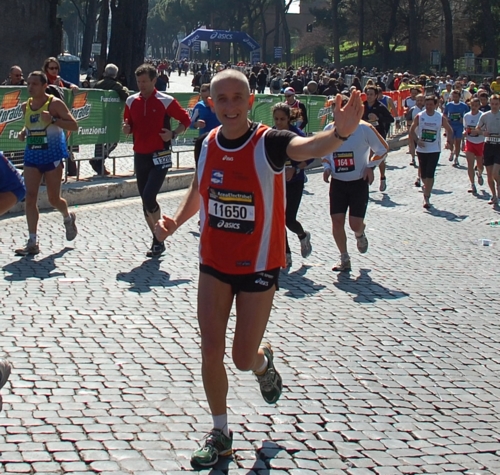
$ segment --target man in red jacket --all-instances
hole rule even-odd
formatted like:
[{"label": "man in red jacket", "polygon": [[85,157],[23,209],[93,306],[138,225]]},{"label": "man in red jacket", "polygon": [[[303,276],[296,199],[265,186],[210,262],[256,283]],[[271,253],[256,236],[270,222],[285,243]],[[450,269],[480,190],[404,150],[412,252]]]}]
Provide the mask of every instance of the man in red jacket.
[{"label": "man in red jacket", "polygon": [[[134,163],[137,180],[137,184],[142,201],[146,221],[153,235],[153,242],[151,248],[146,255],[150,257],[160,256],[165,250],[164,242],[158,241],[154,235],[154,226],[161,216],[160,206],[157,201],[157,197],[168,171],[172,165],[171,150],[171,141],[175,139],[177,135],[183,133],[190,125],[190,118],[188,114],[173,97],[159,91],[155,88],[157,73],[153,65],[143,64],[136,69],[135,73],[139,92],[128,97],[125,106],[124,114],[123,133],[134,135]],[[171,130],[171,117],[180,123],[175,130]]]}]

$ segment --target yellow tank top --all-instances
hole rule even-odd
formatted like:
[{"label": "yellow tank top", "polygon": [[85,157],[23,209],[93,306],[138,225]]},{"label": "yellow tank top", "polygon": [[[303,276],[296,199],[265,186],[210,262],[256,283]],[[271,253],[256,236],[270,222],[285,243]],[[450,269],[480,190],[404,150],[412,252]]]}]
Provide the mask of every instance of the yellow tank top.
[{"label": "yellow tank top", "polygon": [[41,118],[43,111],[48,111],[51,102],[54,96],[49,94],[47,101],[42,105],[42,107],[36,110],[32,110],[32,98],[29,98],[26,106],[25,121],[25,128],[31,131],[43,130],[47,129],[50,124],[44,123]]}]

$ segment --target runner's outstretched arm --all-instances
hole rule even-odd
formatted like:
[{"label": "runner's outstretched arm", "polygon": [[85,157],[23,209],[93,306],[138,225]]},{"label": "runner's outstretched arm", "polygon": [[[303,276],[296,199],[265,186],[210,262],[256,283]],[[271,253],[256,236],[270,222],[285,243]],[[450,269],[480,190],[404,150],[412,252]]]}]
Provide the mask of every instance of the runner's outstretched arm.
[{"label": "runner's outstretched arm", "polygon": [[198,190],[197,176],[195,175],[188,190],[177,210],[173,218],[163,215],[161,219],[156,223],[155,230],[155,236],[161,243],[168,237],[172,235],[182,224],[188,220],[198,212],[200,207],[200,197]]},{"label": "runner's outstretched arm", "polygon": [[339,93],[335,99],[336,104],[335,111],[335,127],[330,130],[319,133],[311,137],[296,137],[291,140],[287,148],[287,156],[293,160],[300,161],[309,159],[312,157],[324,157],[338,148],[343,142],[348,137],[355,131],[358,126],[364,110],[359,91],[354,91],[346,105],[342,108],[342,97]]}]

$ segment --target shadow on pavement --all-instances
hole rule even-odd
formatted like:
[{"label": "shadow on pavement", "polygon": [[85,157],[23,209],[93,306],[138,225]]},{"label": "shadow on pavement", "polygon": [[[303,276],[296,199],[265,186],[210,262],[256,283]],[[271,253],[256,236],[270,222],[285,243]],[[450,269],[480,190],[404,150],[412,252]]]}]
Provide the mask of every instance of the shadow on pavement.
[{"label": "shadow on pavement", "polygon": [[62,257],[64,254],[73,249],[73,248],[66,247],[55,253],[41,259],[37,259],[36,256],[30,255],[22,257],[18,260],[10,263],[3,267],[3,271],[8,272],[12,275],[5,276],[4,280],[13,282],[14,281],[23,281],[29,278],[37,278],[41,280],[57,277],[65,277],[65,273],[61,272],[51,273],[57,269],[55,259]]},{"label": "shadow on pavement", "polygon": [[400,166],[390,165],[386,165],[386,170],[399,170],[407,168],[406,166]]},{"label": "shadow on pavement", "polygon": [[432,195],[447,195],[452,193],[452,191],[446,191],[438,189],[433,188],[432,191]]},{"label": "shadow on pavement", "polygon": [[460,222],[467,218],[469,216],[467,215],[457,215],[451,212],[449,212],[445,210],[441,210],[437,208],[436,209],[433,204],[433,207],[427,210],[428,213],[436,217],[444,218],[448,221],[451,221]]},{"label": "shadow on pavement", "polygon": [[159,269],[161,263],[161,259],[147,259],[140,266],[135,268],[128,272],[121,272],[117,274],[116,279],[119,281],[129,282],[131,286],[128,290],[132,292],[142,293],[146,293],[151,291],[153,287],[171,287],[190,282],[192,281],[189,279],[170,280],[170,274]]},{"label": "shadow on pavement", "polygon": [[372,271],[369,269],[360,269],[360,274],[354,280],[349,273],[341,272],[338,275],[338,282],[333,283],[337,288],[345,292],[355,294],[353,301],[360,303],[374,303],[377,299],[388,300],[404,298],[409,296],[409,293],[389,289],[380,284],[373,281],[369,274]]},{"label": "shadow on pavement", "polygon": [[384,193],[382,199],[376,199],[372,197],[370,197],[370,201],[374,203],[383,207],[390,207],[390,208],[398,206],[405,206],[391,200],[390,196],[389,195]]},{"label": "shadow on pavement", "polygon": [[318,284],[304,276],[311,266],[306,265],[302,265],[299,269],[290,273],[280,272],[279,283],[280,289],[287,289],[287,292],[283,295],[294,298],[302,298],[308,295],[316,293],[326,287],[320,284]]},{"label": "shadow on pavement", "polygon": [[477,199],[484,200],[490,200],[491,196],[492,195],[488,193],[484,190],[480,190],[480,194],[478,193],[475,195],[474,195]]}]

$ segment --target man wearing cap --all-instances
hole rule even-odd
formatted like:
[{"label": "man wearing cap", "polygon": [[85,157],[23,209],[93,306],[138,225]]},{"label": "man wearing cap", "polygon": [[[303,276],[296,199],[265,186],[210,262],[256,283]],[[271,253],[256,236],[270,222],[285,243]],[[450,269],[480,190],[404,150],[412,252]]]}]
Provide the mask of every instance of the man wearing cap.
[{"label": "man wearing cap", "polygon": [[308,122],[307,110],[305,105],[295,98],[295,90],[291,87],[289,87],[284,90],[284,94],[286,99],[286,103],[292,108],[300,109],[300,117],[295,124],[300,130],[304,130]]}]

